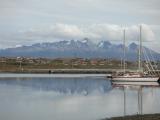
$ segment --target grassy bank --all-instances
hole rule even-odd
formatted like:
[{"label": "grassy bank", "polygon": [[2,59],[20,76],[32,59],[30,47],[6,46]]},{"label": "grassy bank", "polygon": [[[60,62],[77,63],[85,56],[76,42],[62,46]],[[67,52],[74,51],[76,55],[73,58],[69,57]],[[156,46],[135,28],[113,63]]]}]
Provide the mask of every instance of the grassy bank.
[{"label": "grassy bank", "polygon": [[103,120],[160,120],[160,114],[147,114],[145,115],[137,115],[129,116],[121,117],[117,117],[102,119]]}]

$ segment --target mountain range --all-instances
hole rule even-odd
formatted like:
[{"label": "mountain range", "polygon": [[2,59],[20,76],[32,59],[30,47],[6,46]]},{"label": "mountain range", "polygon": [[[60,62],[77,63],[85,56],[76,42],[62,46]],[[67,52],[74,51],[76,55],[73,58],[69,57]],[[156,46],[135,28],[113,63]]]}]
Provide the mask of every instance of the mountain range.
[{"label": "mountain range", "polygon": [[[90,58],[110,58],[121,59],[123,56],[123,44],[114,44],[108,41],[100,41],[100,42],[96,44],[90,41],[90,40],[86,38],[82,40],[75,40],[65,41],[67,40],[56,42],[52,42],[38,43],[28,46],[22,46],[14,48],[1,49],[0,52],[0,56],[7,57],[16,57],[20,56],[29,57],[38,57],[57,58],[73,57]],[[126,59],[131,60],[136,60],[137,58],[138,49],[138,45],[134,42],[126,46]],[[157,60],[160,60],[160,54],[146,47],[142,47],[145,48],[146,53],[150,53],[148,54],[153,58]]]}]

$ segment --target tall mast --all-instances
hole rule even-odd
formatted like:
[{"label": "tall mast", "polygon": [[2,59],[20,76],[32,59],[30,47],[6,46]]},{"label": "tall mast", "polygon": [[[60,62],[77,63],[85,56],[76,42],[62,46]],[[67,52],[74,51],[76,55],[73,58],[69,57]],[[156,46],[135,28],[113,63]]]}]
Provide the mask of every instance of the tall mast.
[{"label": "tall mast", "polygon": [[124,28],[123,33],[123,69],[125,74],[126,69],[125,71],[126,67],[125,63],[126,59],[125,57],[126,55],[126,47],[125,49],[126,45],[125,46],[126,43],[125,30]]},{"label": "tall mast", "polygon": [[141,59],[142,51],[142,26],[140,24],[140,29],[139,42],[139,49],[138,62],[138,67],[139,73],[141,71],[142,67]]}]

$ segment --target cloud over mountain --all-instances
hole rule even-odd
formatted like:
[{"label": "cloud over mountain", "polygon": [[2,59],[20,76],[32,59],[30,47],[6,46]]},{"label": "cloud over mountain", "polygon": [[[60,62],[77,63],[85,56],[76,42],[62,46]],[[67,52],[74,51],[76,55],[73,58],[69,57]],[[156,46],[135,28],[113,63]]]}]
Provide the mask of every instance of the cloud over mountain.
[{"label": "cloud over mountain", "polygon": [[[98,24],[84,25],[80,25],[62,24],[58,23],[51,26],[44,28],[32,28],[32,29],[25,32],[24,33],[26,36],[27,37],[31,39],[44,39],[61,40],[66,40],[76,39],[80,40],[84,38],[88,38],[92,40],[94,41],[92,42],[98,42],[101,40],[111,40],[109,41],[118,40],[122,40],[123,38],[123,29],[126,29],[126,36],[127,40],[133,41],[137,41],[139,38],[139,25],[134,25],[125,27],[119,26],[121,25],[109,24]],[[144,24],[142,24],[142,37],[144,41],[149,41],[154,40],[154,34],[150,27],[148,25]]]}]

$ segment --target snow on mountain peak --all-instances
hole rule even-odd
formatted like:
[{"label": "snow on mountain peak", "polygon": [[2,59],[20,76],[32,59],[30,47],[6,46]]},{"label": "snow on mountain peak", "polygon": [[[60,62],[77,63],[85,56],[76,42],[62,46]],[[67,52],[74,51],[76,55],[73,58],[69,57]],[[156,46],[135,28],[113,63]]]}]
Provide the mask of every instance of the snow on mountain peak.
[{"label": "snow on mountain peak", "polygon": [[98,47],[103,47],[104,45],[104,41],[101,41],[98,45]]}]

